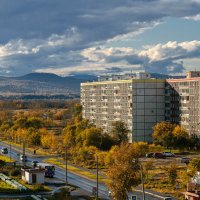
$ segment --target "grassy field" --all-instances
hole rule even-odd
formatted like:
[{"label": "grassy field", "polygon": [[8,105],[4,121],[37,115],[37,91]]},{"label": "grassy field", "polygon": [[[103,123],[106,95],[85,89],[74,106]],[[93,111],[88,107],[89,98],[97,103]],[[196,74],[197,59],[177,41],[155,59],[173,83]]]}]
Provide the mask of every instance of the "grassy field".
[{"label": "grassy field", "polygon": [[11,186],[4,182],[5,181],[0,180],[0,193],[12,193],[18,191],[13,187]]},{"label": "grassy field", "polygon": [[16,160],[11,159],[7,156],[5,155],[1,155],[0,153],[0,160],[2,160],[6,162],[14,162]]},{"label": "grassy field", "polygon": [[[67,167],[69,171],[84,177],[87,178],[91,179],[96,180],[96,175],[87,171],[85,171],[76,167],[72,166],[73,165],[68,165]],[[45,159],[44,162],[50,163],[58,166],[65,169],[66,167],[65,163],[64,165],[63,162],[59,159],[55,158],[51,158],[49,159]],[[104,182],[107,180],[101,176],[99,176],[99,180],[100,182]]]},{"label": "grassy field", "polygon": [[[22,148],[23,148],[21,144],[16,144],[18,143],[11,142],[12,148],[18,147],[17,148],[21,148],[21,150],[17,149],[16,149],[17,151],[22,153]],[[37,149],[36,151],[37,155],[49,155],[51,154],[47,152],[42,149]],[[33,154],[35,148],[31,147],[26,147],[26,150],[31,151],[29,152],[33,152],[30,154]],[[9,145],[11,143],[8,141],[2,141],[5,143]]]}]

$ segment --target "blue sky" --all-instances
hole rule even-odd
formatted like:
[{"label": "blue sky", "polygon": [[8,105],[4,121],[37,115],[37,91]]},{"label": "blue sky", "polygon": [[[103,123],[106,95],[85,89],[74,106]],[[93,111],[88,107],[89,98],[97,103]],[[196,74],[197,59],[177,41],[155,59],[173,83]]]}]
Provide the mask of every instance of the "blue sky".
[{"label": "blue sky", "polygon": [[0,76],[18,76],[33,72],[43,72],[54,73],[63,76],[74,74],[93,74],[98,75],[112,73],[118,73],[134,71],[144,71],[171,74],[183,74],[189,70],[200,70],[200,0],[94,0],[61,0],[57,1],[53,0],[21,0],[17,1],[9,0],[1,0],[0,11]]}]

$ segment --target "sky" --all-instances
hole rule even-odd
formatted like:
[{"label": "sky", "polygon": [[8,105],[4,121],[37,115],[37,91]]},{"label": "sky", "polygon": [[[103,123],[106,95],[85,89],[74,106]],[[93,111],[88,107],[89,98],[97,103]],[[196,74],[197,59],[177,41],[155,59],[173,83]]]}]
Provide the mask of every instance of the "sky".
[{"label": "sky", "polygon": [[53,73],[62,76],[78,74],[105,75],[105,74],[143,71],[156,73],[181,75],[190,70],[200,70],[200,0],[14,0],[0,0],[0,76],[19,76],[30,73],[35,72]]}]

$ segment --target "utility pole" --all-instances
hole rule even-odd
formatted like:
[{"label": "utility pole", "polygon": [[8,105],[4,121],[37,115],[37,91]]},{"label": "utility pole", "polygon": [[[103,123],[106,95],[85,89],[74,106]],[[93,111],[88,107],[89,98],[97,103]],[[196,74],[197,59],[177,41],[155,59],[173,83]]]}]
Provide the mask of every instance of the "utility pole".
[{"label": "utility pole", "polygon": [[96,190],[97,188],[96,195],[96,199],[98,200],[98,184],[99,186],[98,177],[98,156],[96,153]]},{"label": "utility pole", "polygon": [[65,155],[66,167],[66,183],[65,183],[67,187],[68,183],[68,176],[67,178],[68,173],[67,160],[68,160],[67,149],[67,144],[66,146],[65,149],[66,147],[65,151]]},{"label": "utility pole", "polygon": [[11,135],[10,137],[10,162],[11,160]]},{"label": "utility pole", "polygon": [[143,200],[145,200],[145,196],[144,185],[143,170],[143,168],[141,163],[139,163],[140,167],[141,176],[142,188],[142,195],[143,193],[142,197],[143,195]]},{"label": "utility pole", "polygon": [[24,168],[26,164],[25,151],[25,142],[23,140],[23,159],[22,157],[23,163]]}]

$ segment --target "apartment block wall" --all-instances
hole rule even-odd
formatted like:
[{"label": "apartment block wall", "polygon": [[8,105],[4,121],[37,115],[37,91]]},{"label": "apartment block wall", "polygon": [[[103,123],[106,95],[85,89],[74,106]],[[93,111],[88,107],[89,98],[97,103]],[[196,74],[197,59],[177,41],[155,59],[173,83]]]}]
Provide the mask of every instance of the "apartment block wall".
[{"label": "apartment block wall", "polygon": [[105,132],[109,132],[112,127],[112,123],[115,121],[124,121],[127,125],[130,132],[130,141],[145,141],[152,142],[152,126],[159,122],[164,120],[165,118],[164,108],[165,104],[165,81],[156,79],[128,79],[130,80],[110,81],[106,81],[89,83],[85,83],[81,84],[81,103],[83,107],[83,117],[88,119],[95,124],[100,127],[102,127]]},{"label": "apartment block wall", "polygon": [[153,133],[152,127],[157,123],[165,120],[165,114],[164,110],[165,106],[165,82],[164,80],[152,79],[145,79],[141,80],[133,80],[133,92],[132,90],[133,98],[133,110],[132,108],[133,116],[133,120],[132,141],[144,141],[151,142],[152,140],[152,131]]},{"label": "apartment block wall", "polygon": [[132,80],[126,80],[122,81],[108,81],[89,83],[81,83],[81,102],[83,109],[82,113],[84,118],[88,119],[95,124],[100,127],[106,132],[109,132],[111,129],[113,121],[123,121],[127,123],[128,129],[132,132]]},{"label": "apartment block wall", "polygon": [[193,76],[192,78],[180,79],[170,79],[166,80],[166,121],[170,121],[170,122],[179,124],[185,128],[191,136],[191,134],[194,134],[200,136],[200,77],[194,78]]}]

